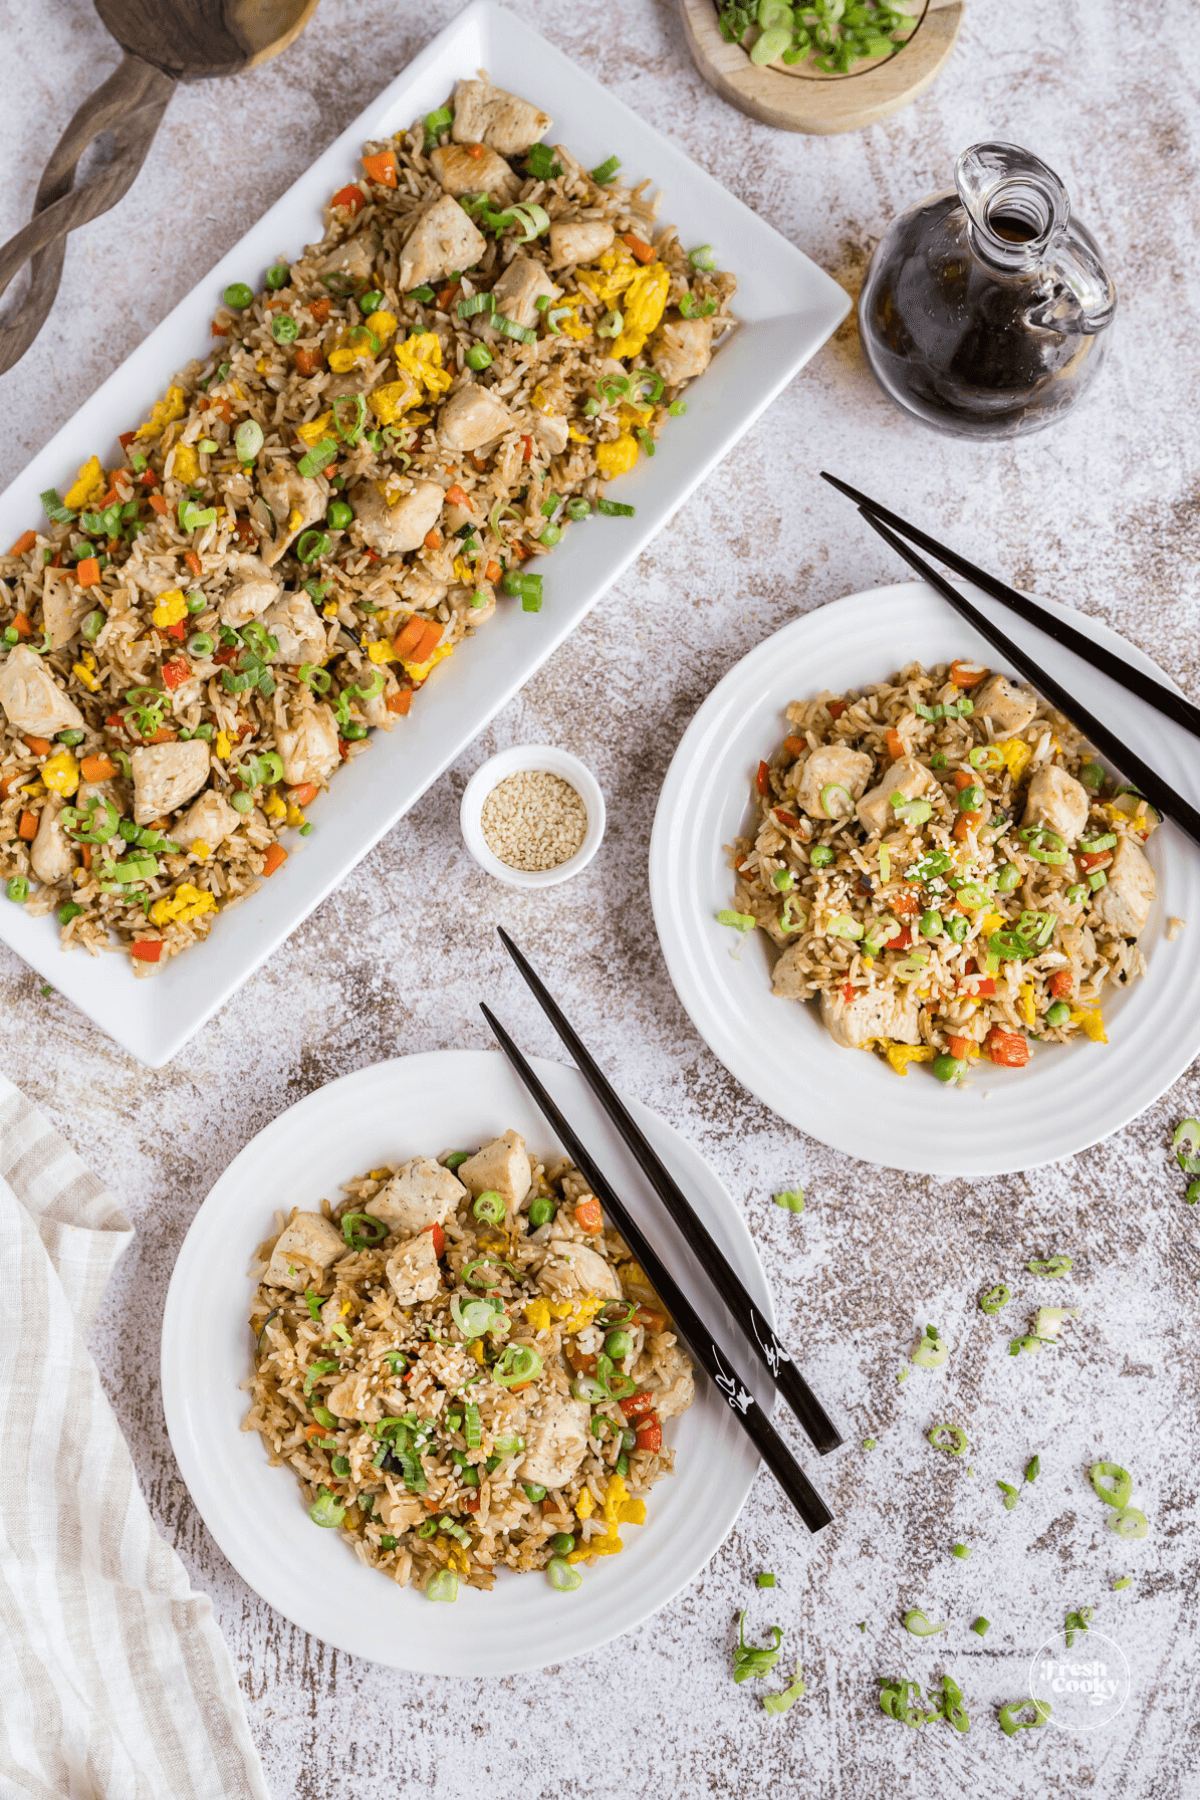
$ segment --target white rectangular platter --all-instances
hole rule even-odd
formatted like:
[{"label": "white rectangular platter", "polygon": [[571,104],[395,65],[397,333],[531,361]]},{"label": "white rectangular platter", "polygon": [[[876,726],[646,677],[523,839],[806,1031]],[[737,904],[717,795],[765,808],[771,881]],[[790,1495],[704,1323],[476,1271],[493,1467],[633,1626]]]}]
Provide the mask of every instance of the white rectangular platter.
[{"label": "white rectangular platter", "polygon": [[331,193],[354,176],[363,140],[385,138],[445,101],[456,81],[486,67],[491,79],[553,112],[549,141],[562,141],[589,167],[616,153],[630,182],[648,175],[664,192],[661,219],[678,224],[684,244],[712,242],[740,282],[734,305],[741,327],[688,394],[688,415],[663,436],[656,455],[619,482],[619,497],[636,505],[635,518],[596,518],[570,530],[543,568],[546,598],[540,615],[524,614],[514,600],[429,681],[412,712],[390,735],[376,734],[371,752],[340,771],[310,812],[318,830],[295,845],[286,865],[249,900],[217,921],[206,944],[173,959],[152,979],[135,980],[124,956],[61,952],[54,917],[32,918],[19,905],[0,907],[0,938],[132,1054],[151,1067],[161,1067],[346,876],[558,647],[718,462],[833,332],[848,311],[850,299],[828,275],[534,31],[490,0],[475,0],[381,93],[60,430],[0,498],[0,541],[11,542],[41,517],[40,492],[68,485],[79,465],[94,452],[111,466],[118,436],[144,418],[174,371],[208,350],[210,319],[227,282],[254,280],[282,253],[294,255],[323,233],[322,208]]}]

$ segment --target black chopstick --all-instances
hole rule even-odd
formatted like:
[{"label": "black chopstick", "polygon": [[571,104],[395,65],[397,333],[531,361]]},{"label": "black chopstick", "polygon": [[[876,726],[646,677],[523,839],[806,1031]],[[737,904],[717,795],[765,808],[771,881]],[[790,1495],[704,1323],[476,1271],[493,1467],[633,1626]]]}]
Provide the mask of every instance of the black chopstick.
[{"label": "black chopstick", "polygon": [[808,1386],[788,1351],[758,1308],[685,1195],[650,1144],[542,980],[503,926],[497,928],[501,941],[599,1101],[683,1235],[714,1288],[747,1339],[751,1351],[776,1383],[779,1391],[818,1452],[825,1456],[844,1442],[818,1399]]},{"label": "black chopstick", "polygon": [[1105,754],[1155,807],[1200,848],[1200,813],[1181,797],[1171,786],[1075,699],[1031,657],[1020,648],[866,507],[858,508],[864,518],[949,604],[1055,705]]},{"label": "black chopstick", "polygon": [[907,539],[927,551],[1023,618],[1190,732],[1200,738],[1200,707],[1106,648],[1004,582],[986,572],[839,478],[822,470],[821,478]]},{"label": "black chopstick", "polygon": [[719,1344],[629,1214],[520,1050],[486,1004],[480,1007],[506,1057],[578,1169],[646,1273],[671,1315],[674,1329],[724,1397],[735,1420],[757,1448],[811,1533],[818,1532],[832,1521],[833,1514],[797,1464],[767,1414],[744,1383],[732,1360]]}]

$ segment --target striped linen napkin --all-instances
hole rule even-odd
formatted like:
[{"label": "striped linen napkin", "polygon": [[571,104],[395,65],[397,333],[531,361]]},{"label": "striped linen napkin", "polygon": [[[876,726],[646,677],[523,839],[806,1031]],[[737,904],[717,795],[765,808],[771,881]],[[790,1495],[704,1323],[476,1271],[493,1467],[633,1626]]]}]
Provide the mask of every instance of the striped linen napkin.
[{"label": "striped linen napkin", "polygon": [[60,1800],[269,1800],[230,1658],[206,1597],[192,1592],[183,1565],[157,1534],[136,1480],[130,1456],[84,1343],[114,1265],[134,1233],[102,1185],[20,1091],[0,1075],[0,1794]]}]

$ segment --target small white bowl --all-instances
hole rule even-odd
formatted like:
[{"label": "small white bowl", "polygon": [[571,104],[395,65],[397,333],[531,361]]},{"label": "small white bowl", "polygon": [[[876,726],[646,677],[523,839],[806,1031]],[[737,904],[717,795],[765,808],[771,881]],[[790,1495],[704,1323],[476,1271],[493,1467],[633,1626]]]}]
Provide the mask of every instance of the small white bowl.
[{"label": "small white bowl", "polygon": [[[515,887],[530,889],[556,885],[580,873],[594,857],[605,833],[606,811],[601,787],[586,766],[570,753],[550,745],[525,745],[512,747],[493,756],[473,775],[463,795],[460,813],[461,830],[467,848],[480,867],[499,880]],[[501,781],[518,772],[545,771],[560,776],[578,792],[587,814],[586,834],[578,851],[564,863],[545,870],[529,871],[517,869],[500,860],[488,845],[482,827],[482,811],[487,797]]]}]

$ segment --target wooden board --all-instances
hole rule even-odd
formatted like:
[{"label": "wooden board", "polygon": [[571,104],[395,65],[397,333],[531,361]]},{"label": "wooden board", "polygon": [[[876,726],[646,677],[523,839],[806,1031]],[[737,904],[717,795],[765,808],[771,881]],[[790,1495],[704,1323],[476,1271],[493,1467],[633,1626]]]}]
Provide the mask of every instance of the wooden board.
[{"label": "wooden board", "polygon": [[831,134],[863,128],[904,107],[931,85],[950,55],[961,24],[964,0],[929,0],[913,34],[899,53],[843,76],[825,74],[808,64],[755,66],[742,46],[728,43],[720,32],[714,0],[677,0],[692,58],[703,77],[722,97],[750,115],[772,126],[812,134]]}]

